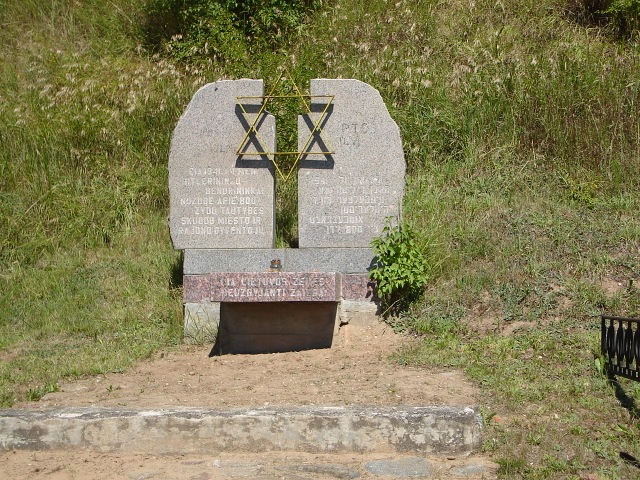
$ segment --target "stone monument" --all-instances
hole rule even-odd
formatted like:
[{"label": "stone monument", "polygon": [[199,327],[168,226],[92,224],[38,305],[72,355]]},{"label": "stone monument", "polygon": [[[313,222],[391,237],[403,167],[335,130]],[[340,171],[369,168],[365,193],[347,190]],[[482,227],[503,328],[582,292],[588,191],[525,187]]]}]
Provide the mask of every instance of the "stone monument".
[{"label": "stone monument", "polygon": [[[401,140],[398,127],[391,118],[379,93],[367,84],[354,80],[316,79],[311,81],[311,96],[334,95],[333,108],[322,130],[323,136],[331,140],[336,153],[324,164],[320,155],[309,155],[300,162],[298,171],[299,189],[299,248],[370,248],[372,238],[381,234],[387,217],[399,218],[405,181],[405,165]],[[299,143],[307,136],[309,125],[304,118],[299,118]]]},{"label": "stone monument", "polygon": [[[270,248],[274,247],[275,198],[274,193],[275,187],[272,163],[258,156],[238,160],[236,149],[245,134],[245,128],[237,114],[236,96],[243,95],[263,96],[263,82],[259,80],[239,80],[235,81],[222,81],[204,86],[196,93],[173,132],[169,161],[170,219],[170,233],[175,248],[185,250],[214,248],[219,249]],[[275,125],[273,117],[267,115],[259,127],[262,135],[272,147],[275,142]]]},{"label": "stone monument", "polygon": [[[184,250],[183,279],[186,341],[217,341],[221,351],[252,352],[330,347],[334,326],[350,321],[361,312],[369,314],[376,311],[375,293],[367,275],[374,262],[370,240],[380,235],[388,218],[398,221],[405,185],[405,165],[399,129],[391,118],[377,89],[357,80],[313,79],[307,96],[308,110],[298,117],[299,156],[296,160],[298,179],[299,248],[274,249],[275,185],[280,168],[274,163],[276,119],[267,112],[262,80],[242,80],[212,82],[197,91],[173,132],[169,161],[170,229],[174,248]],[[226,344],[223,337],[235,338]]]}]

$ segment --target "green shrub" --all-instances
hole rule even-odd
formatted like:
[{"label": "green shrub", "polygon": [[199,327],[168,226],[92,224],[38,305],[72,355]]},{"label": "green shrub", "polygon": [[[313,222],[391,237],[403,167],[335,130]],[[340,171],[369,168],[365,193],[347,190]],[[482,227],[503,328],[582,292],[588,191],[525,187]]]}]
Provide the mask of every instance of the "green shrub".
[{"label": "green shrub", "polygon": [[288,39],[305,21],[308,15],[320,5],[320,0],[250,0],[242,2],[234,0],[151,0],[147,7],[147,18],[144,30],[148,42],[151,47],[163,47],[171,57],[181,60],[245,60],[248,53],[266,49],[274,51],[284,44]]},{"label": "green shrub", "polygon": [[619,34],[623,36],[629,36],[640,29],[640,0],[612,0],[610,5],[605,11],[605,13],[611,16],[614,21],[614,24]]},{"label": "green shrub", "polygon": [[629,38],[640,30],[640,0],[570,0],[568,3],[568,11],[580,22],[586,24],[591,24],[609,28],[618,36],[622,38]]},{"label": "green shrub", "polygon": [[383,310],[388,314],[396,314],[408,308],[409,304],[418,299],[430,277],[430,267],[420,248],[414,232],[409,225],[391,227],[388,223],[381,236],[373,239],[372,244],[376,258],[375,268],[370,272],[370,278],[376,282],[376,292],[382,304]]}]

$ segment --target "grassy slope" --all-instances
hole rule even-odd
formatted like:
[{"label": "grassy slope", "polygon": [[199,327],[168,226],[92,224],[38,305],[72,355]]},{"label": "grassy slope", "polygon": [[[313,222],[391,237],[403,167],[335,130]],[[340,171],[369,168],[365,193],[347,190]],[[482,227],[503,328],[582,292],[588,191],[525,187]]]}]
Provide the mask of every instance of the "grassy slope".
[{"label": "grassy slope", "polygon": [[179,259],[171,248],[166,227],[166,148],[172,126],[194,86],[181,84],[185,77],[172,65],[137,55],[132,23],[138,13],[126,2],[82,5],[71,2],[32,2],[4,2],[1,14],[0,161],[0,331],[0,403],[7,405],[26,394],[33,399],[54,386],[61,376],[90,374],[126,368],[136,359],[150,354],[156,347],[179,342],[180,303],[178,290],[172,287],[172,270]]},{"label": "grassy slope", "polygon": [[[166,227],[166,167],[169,133],[196,87],[226,75],[273,79],[276,66],[288,62],[300,82],[312,77],[355,77],[379,88],[403,134],[409,173],[405,217],[416,225],[436,276],[421,301],[397,325],[425,336],[423,347],[400,355],[399,361],[435,368],[461,366],[482,386],[487,424],[485,448],[500,462],[506,478],[577,478],[583,472],[596,472],[603,478],[629,478],[637,473],[617,457],[621,450],[640,457],[639,431],[634,417],[615,399],[614,391],[596,371],[599,313],[639,316],[640,237],[638,180],[640,167],[640,51],[637,44],[614,42],[599,31],[571,23],[561,1],[453,2],[341,0],[327,4],[292,47],[255,56],[253,61],[192,66],[149,55],[139,48],[139,2],[91,2],[81,8],[71,2],[5,2],[0,17],[0,263],[0,397],[5,405],[25,395],[36,398],[63,377],[121,369],[158,348],[180,342],[180,293],[172,279],[180,258],[171,249]],[[632,404],[640,393],[635,385],[624,382],[618,391]]]}]

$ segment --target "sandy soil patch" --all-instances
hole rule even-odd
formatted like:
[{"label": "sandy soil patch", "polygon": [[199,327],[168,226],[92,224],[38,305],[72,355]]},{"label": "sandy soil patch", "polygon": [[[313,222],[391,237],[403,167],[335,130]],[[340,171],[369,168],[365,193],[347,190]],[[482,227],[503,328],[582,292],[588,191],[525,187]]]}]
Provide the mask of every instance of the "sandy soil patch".
[{"label": "sandy soil patch", "polygon": [[222,408],[273,405],[301,406],[306,405],[473,405],[477,392],[460,371],[433,370],[401,366],[388,357],[416,340],[397,335],[384,323],[373,321],[367,324],[345,325],[334,335],[332,348],[297,352],[270,354],[208,356],[211,346],[183,346],[179,350],[159,354],[124,373],[113,373],[61,383],[59,392],[46,395],[40,401],[16,404],[14,408],[34,409],[89,406],[147,408],[188,406],[206,408]]}]

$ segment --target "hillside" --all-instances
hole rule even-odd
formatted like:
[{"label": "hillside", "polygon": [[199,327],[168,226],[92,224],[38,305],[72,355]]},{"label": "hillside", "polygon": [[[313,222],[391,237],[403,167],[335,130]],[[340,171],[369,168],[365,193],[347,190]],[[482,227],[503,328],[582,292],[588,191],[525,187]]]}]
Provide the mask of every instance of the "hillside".
[{"label": "hillside", "polygon": [[[167,226],[167,160],[171,130],[194,92],[203,84],[223,78],[263,78],[271,82],[284,64],[302,86],[311,78],[357,78],[378,88],[402,133],[408,169],[405,221],[413,226],[431,271],[424,293],[402,316],[387,319],[396,329],[422,338],[421,346],[398,357],[397,361],[427,368],[460,367],[482,388],[487,428],[485,450],[500,464],[503,478],[577,478],[588,473],[604,478],[633,478],[639,471],[619,457],[621,451],[640,459],[636,403],[640,388],[629,381],[611,386],[593,364],[599,353],[599,314],[640,316],[640,55],[637,0],[628,2],[630,12],[598,13],[589,0],[524,0],[444,2],[417,0],[341,0],[273,1],[278,8],[236,12],[235,2],[163,0],[51,2],[3,0],[0,13],[0,406],[54,392],[62,379],[127,369],[140,359],[181,343],[180,255],[172,249]],[[290,185],[279,187],[280,244],[285,245],[295,238],[295,208]],[[285,143],[292,126],[281,132]]]}]

